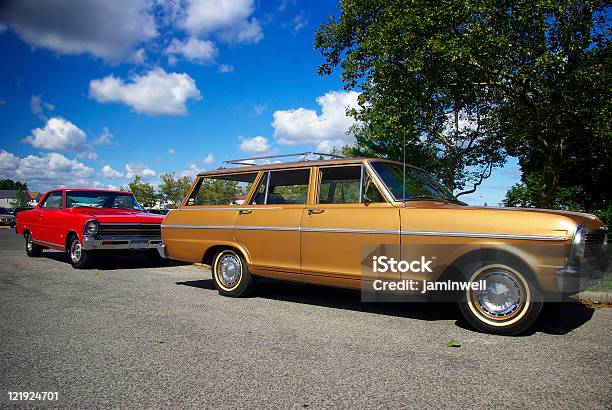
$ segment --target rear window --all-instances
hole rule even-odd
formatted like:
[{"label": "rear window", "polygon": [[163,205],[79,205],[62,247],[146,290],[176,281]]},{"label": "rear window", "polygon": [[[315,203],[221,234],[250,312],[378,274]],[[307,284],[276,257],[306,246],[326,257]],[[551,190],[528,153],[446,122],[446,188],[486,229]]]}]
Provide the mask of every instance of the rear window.
[{"label": "rear window", "polygon": [[257,172],[247,173],[229,175],[225,175],[199,178],[196,185],[186,203],[187,206],[208,205],[240,205],[244,204],[249,191],[256,178]]}]

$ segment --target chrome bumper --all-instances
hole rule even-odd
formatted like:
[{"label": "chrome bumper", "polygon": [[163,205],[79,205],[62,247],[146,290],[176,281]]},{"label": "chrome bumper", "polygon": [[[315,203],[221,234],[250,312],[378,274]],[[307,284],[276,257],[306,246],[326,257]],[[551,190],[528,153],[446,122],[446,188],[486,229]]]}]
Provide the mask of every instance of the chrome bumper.
[{"label": "chrome bumper", "polygon": [[555,271],[555,278],[559,291],[563,293],[577,293],[585,290],[600,283],[604,275],[605,268],[595,268],[587,266],[585,267],[567,266],[560,268]]},{"label": "chrome bumper", "polygon": [[161,237],[120,237],[116,236],[108,237],[103,236],[101,237],[84,236],[82,246],[84,250],[139,250],[156,249],[159,244],[161,244]]},{"label": "chrome bumper", "polygon": [[157,250],[159,254],[162,258],[167,258],[166,252],[165,249],[166,248],[165,244],[161,243],[157,245]]}]

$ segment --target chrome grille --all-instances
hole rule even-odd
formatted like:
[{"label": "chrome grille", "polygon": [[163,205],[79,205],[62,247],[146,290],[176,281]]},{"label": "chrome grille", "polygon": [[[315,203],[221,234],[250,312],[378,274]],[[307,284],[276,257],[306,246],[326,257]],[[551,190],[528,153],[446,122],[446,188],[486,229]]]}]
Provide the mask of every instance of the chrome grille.
[{"label": "chrome grille", "polygon": [[601,251],[601,247],[606,233],[606,231],[602,230],[596,230],[598,231],[593,231],[586,234],[585,239],[585,258],[596,257],[600,256]]},{"label": "chrome grille", "polygon": [[159,237],[161,236],[161,224],[130,223],[101,223],[97,235],[102,236],[136,236]]}]

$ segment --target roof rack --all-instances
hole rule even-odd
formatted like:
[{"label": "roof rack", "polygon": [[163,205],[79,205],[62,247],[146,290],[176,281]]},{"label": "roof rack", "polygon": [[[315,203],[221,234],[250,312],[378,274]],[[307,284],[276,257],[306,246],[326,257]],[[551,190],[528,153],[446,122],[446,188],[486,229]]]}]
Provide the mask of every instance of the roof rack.
[{"label": "roof rack", "polygon": [[258,165],[253,162],[257,160],[290,157],[300,157],[299,161],[312,161],[311,156],[317,156],[316,160],[322,159],[319,157],[340,158],[345,158],[339,155],[321,153],[315,152],[304,152],[300,153],[286,154],[254,157],[223,161],[223,164],[240,165]]}]

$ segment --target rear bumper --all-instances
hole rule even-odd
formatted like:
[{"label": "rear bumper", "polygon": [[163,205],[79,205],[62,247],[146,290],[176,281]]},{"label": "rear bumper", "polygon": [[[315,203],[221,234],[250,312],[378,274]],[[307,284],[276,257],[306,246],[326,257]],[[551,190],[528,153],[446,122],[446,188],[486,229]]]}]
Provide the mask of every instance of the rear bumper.
[{"label": "rear bumper", "polygon": [[89,236],[83,236],[82,246],[84,250],[138,250],[157,249],[157,247],[161,242],[161,237],[152,237],[132,236],[128,237],[106,236],[97,236],[93,237]]}]

